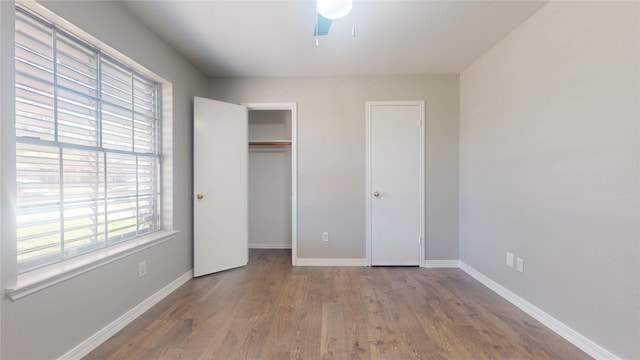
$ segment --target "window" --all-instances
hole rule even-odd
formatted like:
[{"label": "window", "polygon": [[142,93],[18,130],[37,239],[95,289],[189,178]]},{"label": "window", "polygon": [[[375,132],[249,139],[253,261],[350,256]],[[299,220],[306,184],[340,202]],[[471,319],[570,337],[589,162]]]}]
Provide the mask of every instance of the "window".
[{"label": "window", "polygon": [[17,258],[18,273],[22,273],[144,235],[161,229],[161,150],[160,135],[161,113],[160,84],[106,53],[55,25],[21,8],[17,8],[15,29],[16,105]]}]

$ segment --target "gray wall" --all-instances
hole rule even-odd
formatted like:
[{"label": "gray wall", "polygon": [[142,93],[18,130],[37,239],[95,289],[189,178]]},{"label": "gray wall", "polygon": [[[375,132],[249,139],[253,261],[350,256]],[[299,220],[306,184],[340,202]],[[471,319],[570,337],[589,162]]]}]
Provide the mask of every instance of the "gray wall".
[{"label": "gray wall", "polygon": [[[365,102],[391,100],[426,100],[426,116],[426,259],[439,260],[458,260],[458,253],[458,75],[431,75],[427,76],[373,77],[342,77],[279,79],[212,79],[210,83],[210,98],[234,103],[251,102],[298,102],[298,258],[329,259],[335,258],[366,259],[365,220]],[[330,231],[330,241],[322,243],[321,238],[322,231]]]},{"label": "gray wall", "polygon": [[[620,357],[630,359],[640,359],[640,274],[639,187],[640,11],[638,2],[550,2],[460,74],[460,228],[461,260],[531,303]],[[525,272],[521,274],[505,266],[505,251],[510,251],[525,259]]]},{"label": "gray wall", "polygon": [[[194,95],[206,96],[208,80],[183,58],[143,26],[116,2],[93,2],[45,2],[46,7],[167,80],[173,83],[173,192],[173,227],[181,232],[176,239],[136,254],[14,302],[2,300],[2,359],[51,359],[60,356],[192,268],[192,210],[191,206],[192,180],[191,152],[192,144],[192,100]],[[2,175],[7,181],[2,181],[2,204],[6,207],[13,195],[7,200],[6,193],[16,193],[10,179],[13,174],[14,161],[11,157],[13,153],[13,107],[4,105],[6,101],[12,103],[14,82],[12,59],[5,54],[13,51],[13,2],[2,1],[2,20],[1,24],[2,44],[2,79],[0,91],[2,95],[2,146],[8,148],[2,150]],[[11,234],[15,220],[2,208],[2,289],[12,285],[15,278],[15,233]],[[147,275],[141,278],[137,277],[137,263],[143,260],[147,260]]]}]

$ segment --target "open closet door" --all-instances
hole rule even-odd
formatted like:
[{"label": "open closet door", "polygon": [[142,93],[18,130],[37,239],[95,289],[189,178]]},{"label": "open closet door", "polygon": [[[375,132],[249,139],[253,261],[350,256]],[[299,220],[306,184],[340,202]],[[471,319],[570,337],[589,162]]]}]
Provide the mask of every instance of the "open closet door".
[{"label": "open closet door", "polygon": [[193,151],[194,183],[193,215],[194,219],[194,276],[200,276],[246,265],[248,261],[248,119],[247,107],[196,97],[194,101],[194,147]]}]

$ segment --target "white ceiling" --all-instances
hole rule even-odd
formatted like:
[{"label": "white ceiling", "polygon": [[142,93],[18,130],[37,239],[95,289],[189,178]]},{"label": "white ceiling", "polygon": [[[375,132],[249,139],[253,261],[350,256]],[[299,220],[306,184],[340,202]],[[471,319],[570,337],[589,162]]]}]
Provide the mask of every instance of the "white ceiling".
[{"label": "white ceiling", "polygon": [[[546,1],[359,1],[354,3],[354,14],[333,22],[329,35],[320,37],[317,48],[313,34],[315,23],[315,1],[127,1],[121,1],[130,11],[208,75],[214,77],[281,77],[363,75],[401,75],[458,73],[542,6]],[[350,36],[355,17],[356,37]]]}]

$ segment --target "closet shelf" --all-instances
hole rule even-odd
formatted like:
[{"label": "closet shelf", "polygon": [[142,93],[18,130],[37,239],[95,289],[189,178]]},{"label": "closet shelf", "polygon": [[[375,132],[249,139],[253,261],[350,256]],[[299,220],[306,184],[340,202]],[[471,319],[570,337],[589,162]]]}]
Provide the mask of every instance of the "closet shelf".
[{"label": "closet shelf", "polygon": [[266,141],[251,141],[249,142],[249,146],[290,146],[292,142],[290,141],[292,140],[270,140]]}]

